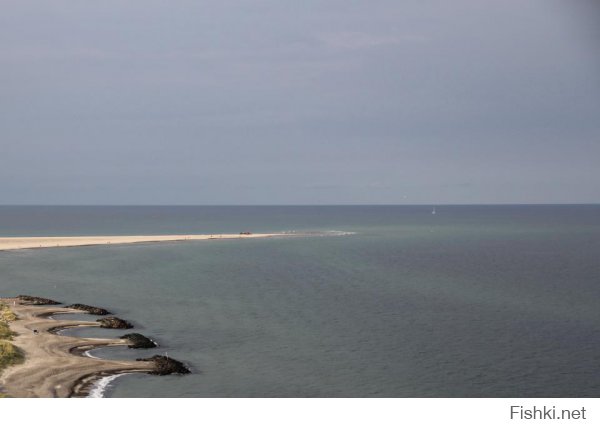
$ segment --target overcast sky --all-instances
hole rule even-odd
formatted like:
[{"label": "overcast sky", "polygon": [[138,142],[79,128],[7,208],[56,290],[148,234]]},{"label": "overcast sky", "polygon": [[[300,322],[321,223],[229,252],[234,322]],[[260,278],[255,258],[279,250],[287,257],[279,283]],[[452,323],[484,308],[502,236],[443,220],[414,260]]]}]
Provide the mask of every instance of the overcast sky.
[{"label": "overcast sky", "polygon": [[494,1],[306,0],[124,1],[2,0],[0,18],[0,204],[300,204],[541,203],[600,202],[600,9],[595,1],[511,0]]}]

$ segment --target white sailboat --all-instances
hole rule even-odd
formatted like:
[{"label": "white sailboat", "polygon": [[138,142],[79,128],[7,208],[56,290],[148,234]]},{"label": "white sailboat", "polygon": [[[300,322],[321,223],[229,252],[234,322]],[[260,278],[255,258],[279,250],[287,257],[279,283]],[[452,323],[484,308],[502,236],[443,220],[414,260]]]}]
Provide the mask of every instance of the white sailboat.
[{"label": "white sailboat", "polygon": [[436,208],[434,207],[431,214],[434,215],[436,214]]}]

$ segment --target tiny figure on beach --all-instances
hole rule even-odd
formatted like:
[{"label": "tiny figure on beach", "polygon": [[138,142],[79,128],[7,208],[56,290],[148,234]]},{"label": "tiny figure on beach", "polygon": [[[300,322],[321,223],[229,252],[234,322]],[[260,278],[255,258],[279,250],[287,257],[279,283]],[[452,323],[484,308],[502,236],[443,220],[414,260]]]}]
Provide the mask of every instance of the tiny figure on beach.
[{"label": "tiny figure on beach", "polygon": [[38,330],[36,329],[33,330],[34,335],[37,335],[38,334]]}]

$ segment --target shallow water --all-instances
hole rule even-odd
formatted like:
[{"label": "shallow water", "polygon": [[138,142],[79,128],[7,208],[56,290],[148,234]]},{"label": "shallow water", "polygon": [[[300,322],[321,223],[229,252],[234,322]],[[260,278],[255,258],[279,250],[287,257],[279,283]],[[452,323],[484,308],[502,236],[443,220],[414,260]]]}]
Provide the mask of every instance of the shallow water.
[{"label": "shallow water", "polygon": [[[334,397],[531,396],[600,396],[600,387],[595,377],[600,356],[600,206],[438,206],[433,216],[430,207],[380,207],[0,207],[0,235],[62,235],[260,232],[279,231],[349,231],[356,235],[233,241],[208,241],[0,252],[0,295],[35,294],[72,303],[84,303],[103,307],[135,324],[135,331],[151,337],[161,345],[155,350],[106,349],[92,351],[93,355],[112,358],[136,358],[162,352],[191,366],[193,375],[161,377],[134,374],[115,379],[106,395],[118,397],[195,397],[214,396],[259,397],[318,396]],[[70,334],[87,336],[96,333],[121,335],[125,332],[88,328]]]}]

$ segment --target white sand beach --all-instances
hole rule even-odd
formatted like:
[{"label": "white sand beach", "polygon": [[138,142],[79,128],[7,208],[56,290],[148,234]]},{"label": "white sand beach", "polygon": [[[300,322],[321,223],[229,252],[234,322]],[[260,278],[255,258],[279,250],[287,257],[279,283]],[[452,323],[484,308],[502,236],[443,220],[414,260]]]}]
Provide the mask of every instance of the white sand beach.
[{"label": "white sand beach", "polygon": [[287,233],[263,233],[251,234],[241,233],[239,234],[190,235],[154,235],[132,236],[83,236],[61,237],[0,237],[0,251],[5,250],[32,249],[41,248],[64,247],[99,245],[112,245],[142,243],[178,241],[206,240],[213,239],[241,239],[264,238],[283,236],[291,236]]}]

